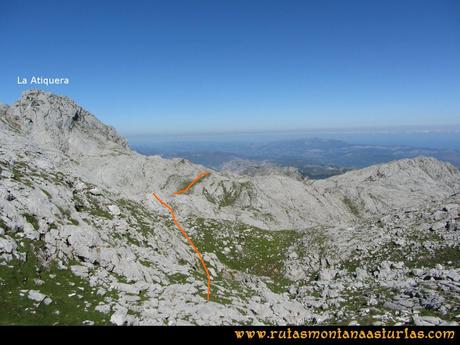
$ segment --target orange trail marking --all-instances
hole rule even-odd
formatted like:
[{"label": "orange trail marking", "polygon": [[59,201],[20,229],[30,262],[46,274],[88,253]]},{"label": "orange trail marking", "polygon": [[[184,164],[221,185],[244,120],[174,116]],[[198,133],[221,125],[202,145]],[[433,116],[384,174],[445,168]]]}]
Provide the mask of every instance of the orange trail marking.
[{"label": "orange trail marking", "polygon": [[178,191],[173,193],[173,195],[178,195],[182,194],[186,192],[191,188],[204,177],[208,176],[209,174],[209,172],[201,172],[195,177],[189,185],[182,189]]},{"label": "orange trail marking", "polygon": [[[190,245],[196,253],[200,261],[207,276],[207,300],[210,301],[211,289],[211,283],[210,274],[207,267],[202,255],[193,242],[179,223],[176,218],[175,212],[172,207],[162,200],[156,193],[152,193],[152,194],[162,206],[166,208],[170,213],[174,223],[178,229],[179,229]],[[210,175],[207,172],[205,175],[199,174],[194,180],[188,187],[190,187],[200,179],[204,176]]]}]

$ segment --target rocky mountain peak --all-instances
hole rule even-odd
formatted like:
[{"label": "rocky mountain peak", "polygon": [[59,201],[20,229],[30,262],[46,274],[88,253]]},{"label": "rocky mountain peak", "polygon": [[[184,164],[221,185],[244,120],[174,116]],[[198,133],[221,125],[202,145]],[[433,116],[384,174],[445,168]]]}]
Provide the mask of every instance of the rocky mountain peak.
[{"label": "rocky mountain peak", "polygon": [[24,92],[19,100],[3,111],[6,122],[22,134],[26,135],[39,145],[60,150],[66,153],[93,154],[111,148],[128,149],[127,141],[116,133],[113,127],[103,124],[94,116],[67,97],[57,95],[39,90],[30,90]]}]

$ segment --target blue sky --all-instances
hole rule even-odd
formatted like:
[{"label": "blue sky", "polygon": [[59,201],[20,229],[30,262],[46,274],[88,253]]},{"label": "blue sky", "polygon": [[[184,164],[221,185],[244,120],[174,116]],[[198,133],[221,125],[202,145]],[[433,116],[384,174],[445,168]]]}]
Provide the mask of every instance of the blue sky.
[{"label": "blue sky", "polygon": [[72,98],[105,122],[115,126],[122,134],[264,130],[279,130],[339,127],[460,124],[460,2],[436,0],[334,1],[257,1],[253,0],[211,1],[193,0],[167,1],[1,1],[0,6],[0,34],[2,45],[0,61],[0,101],[11,104],[22,91],[31,87],[16,84],[17,76],[70,77],[71,85],[43,88]]}]

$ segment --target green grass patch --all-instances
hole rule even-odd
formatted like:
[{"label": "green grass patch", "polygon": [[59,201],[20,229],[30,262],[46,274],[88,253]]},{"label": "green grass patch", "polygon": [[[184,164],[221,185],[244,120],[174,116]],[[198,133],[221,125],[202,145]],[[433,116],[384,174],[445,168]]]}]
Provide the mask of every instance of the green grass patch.
[{"label": "green grass patch", "polygon": [[457,245],[452,247],[444,247],[435,249],[433,253],[427,252],[425,251],[416,256],[412,261],[407,262],[407,266],[411,268],[429,267],[433,267],[437,264],[445,265],[450,260],[457,268],[460,263],[460,249]]},{"label": "green grass patch", "polygon": [[49,192],[42,188],[39,189],[49,198],[47,199],[50,199],[51,201],[52,197],[51,194]]},{"label": "green grass patch", "polygon": [[202,192],[204,196],[208,201],[221,207],[225,207],[229,206],[234,205],[244,191],[250,194],[251,188],[251,184],[248,182],[232,182],[230,187],[226,186],[223,181],[219,181],[218,185],[223,192],[217,196],[212,195],[204,188]]},{"label": "green grass patch", "polygon": [[172,284],[183,284],[187,283],[187,279],[189,278],[189,275],[185,275],[180,273],[174,273],[176,274],[168,275],[168,277],[169,279]]},{"label": "green grass patch", "polygon": [[2,228],[6,231],[10,230],[10,229],[2,219],[0,217],[0,228]]},{"label": "green grass patch", "polygon": [[[103,297],[97,295],[95,290],[84,280],[76,276],[68,269],[60,270],[54,262],[45,267],[41,264],[36,255],[39,250],[36,243],[26,242],[25,247],[27,255],[26,263],[16,260],[11,261],[8,266],[0,265],[0,299],[1,303],[0,314],[0,325],[81,325],[84,320],[90,320],[98,324],[109,324],[109,316],[95,311],[95,306],[103,301]],[[30,300],[27,296],[28,290],[37,290],[51,298],[53,302],[48,305]],[[39,279],[43,281],[43,285],[36,285],[33,279]],[[88,301],[91,305],[87,307],[84,303]]]},{"label": "green grass patch", "polygon": [[360,217],[360,214],[359,207],[354,201],[347,197],[344,197],[343,200],[344,203],[354,216],[359,217]]},{"label": "green grass patch", "polygon": [[77,226],[75,225],[79,225],[79,221],[75,219],[71,218],[70,217],[69,221],[71,224]]},{"label": "green grass patch", "polygon": [[149,212],[144,205],[134,201],[126,199],[120,199],[115,202],[119,207],[121,211],[121,216],[125,218],[129,218],[129,214],[136,221],[129,220],[130,225],[138,232],[145,236],[149,236],[152,232],[152,228],[151,224],[158,221],[158,217]]},{"label": "green grass patch", "polygon": [[[211,252],[216,254],[220,261],[226,265],[231,269],[247,273],[271,278],[273,282],[270,287],[274,289],[282,288],[289,283],[285,277],[285,271],[284,262],[287,256],[288,248],[296,242],[302,235],[298,232],[292,230],[268,231],[245,225],[237,225],[225,222],[219,223],[212,220],[205,220],[200,218],[195,220],[194,225],[197,229],[192,238],[201,252]],[[226,232],[224,237],[221,233]],[[242,248],[237,249],[237,245]],[[226,246],[229,250],[225,251]]]},{"label": "green grass patch", "polygon": [[35,215],[28,213],[24,213],[23,215],[27,222],[31,224],[36,231],[37,229],[38,231],[39,227],[38,221]]},{"label": "green grass patch", "polygon": [[12,177],[13,179],[19,182],[25,177],[24,172],[27,166],[25,163],[21,162],[17,162],[11,167]]},{"label": "green grass patch", "polygon": [[[177,191],[179,191],[187,187],[192,181],[193,180],[187,179],[182,181],[181,181],[176,188],[177,188]],[[192,188],[196,185],[194,185],[188,190],[194,189]]]}]

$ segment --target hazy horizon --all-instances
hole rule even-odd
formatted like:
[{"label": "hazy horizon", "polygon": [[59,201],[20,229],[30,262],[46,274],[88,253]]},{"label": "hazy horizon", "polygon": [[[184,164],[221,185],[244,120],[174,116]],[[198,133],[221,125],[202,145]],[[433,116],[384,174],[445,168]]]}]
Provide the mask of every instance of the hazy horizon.
[{"label": "hazy horizon", "polygon": [[397,145],[424,148],[449,149],[460,150],[460,126],[440,127],[406,126],[404,127],[385,127],[363,128],[322,129],[279,131],[262,131],[198,133],[150,133],[125,135],[131,145],[153,145],[183,142],[196,143],[209,143],[216,142],[237,143],[242,142],[249,143],[281,141],[314,138],[344,141],[351,144],[372,145]]}]

